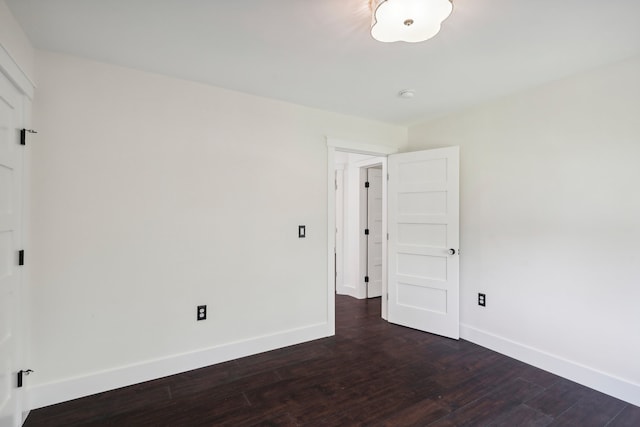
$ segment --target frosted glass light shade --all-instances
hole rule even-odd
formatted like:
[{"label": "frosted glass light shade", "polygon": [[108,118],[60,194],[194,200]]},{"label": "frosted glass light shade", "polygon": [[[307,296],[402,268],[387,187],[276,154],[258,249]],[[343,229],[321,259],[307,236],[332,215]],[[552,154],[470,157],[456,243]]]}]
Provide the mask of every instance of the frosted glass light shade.
[{"label": "frosted glass light shade", "polygon": [[373,12],[371,34],[374,39],[383,42],[394,42],[398,41],[413,42],[424,41],[433,37],[439,32],[443,21],[451,14],[453,6],[450,0],[371,0],[371,7]]}]

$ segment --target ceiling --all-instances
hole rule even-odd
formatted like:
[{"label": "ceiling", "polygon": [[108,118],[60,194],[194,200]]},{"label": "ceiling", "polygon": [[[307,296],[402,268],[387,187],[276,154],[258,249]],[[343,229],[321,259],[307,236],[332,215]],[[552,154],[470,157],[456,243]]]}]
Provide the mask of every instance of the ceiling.
[{"label": "ceiling", "polygon": [[[321,109],[403,125],[455,111],[607,63],[640,54],[640,0],[454,0],[454,10],[437,36],[426,42],[411,44],[401,42],[385,44],[373,40],[369,34],[371,14],[366,0],[5,0],[35,47],[190,80]],[[397,93],[404,89],[415,89],[416,97],[402,100]]]}]

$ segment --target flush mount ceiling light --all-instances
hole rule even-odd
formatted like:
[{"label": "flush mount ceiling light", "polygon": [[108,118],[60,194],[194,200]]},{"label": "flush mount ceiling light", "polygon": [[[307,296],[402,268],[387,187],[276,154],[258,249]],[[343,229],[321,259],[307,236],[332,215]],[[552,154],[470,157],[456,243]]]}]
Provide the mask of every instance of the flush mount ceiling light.
[{"label": "flush mount ceiling light", "polygon": [[450,0],[370,0],[370,5],[373,15],[372,19],[371,34],[374,39],[383,42],[390,42],[403,41],[412,43],[428,40],[440,32],[441,24],[451,13],[453,7]]}]

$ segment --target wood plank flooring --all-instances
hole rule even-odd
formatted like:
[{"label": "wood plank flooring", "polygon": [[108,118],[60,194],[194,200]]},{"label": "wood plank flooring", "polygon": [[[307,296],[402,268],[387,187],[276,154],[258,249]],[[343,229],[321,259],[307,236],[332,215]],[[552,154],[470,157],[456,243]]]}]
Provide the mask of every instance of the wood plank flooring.
[{"label": "wood plank flooring", "polygon": [[336,296],[336,336],[269,352],[32,411],[25,426],[233,426],[340,426],[363,425],[386,426],[609,426],[640,426],[640,408],[629,404],[463,340],[456,341],[389,324],[380,319],[380,299],[361,300]]}]

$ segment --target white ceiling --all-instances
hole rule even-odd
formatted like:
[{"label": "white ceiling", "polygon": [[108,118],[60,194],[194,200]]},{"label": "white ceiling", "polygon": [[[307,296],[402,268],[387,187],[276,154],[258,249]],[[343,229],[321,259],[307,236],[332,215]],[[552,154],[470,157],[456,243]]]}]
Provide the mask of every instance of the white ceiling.
[{"label": "white ceiling", "polygon": [[[317,108],[398,124],[407,124],[473,105],[603,64],[640,54],[640,0],[454,0],[454,11],[435,38],[418,44],[376,42],[369,35],[370,14],[366,0],[5,0],[36,47],[186,79]],[[414,89],[417,96],[409,101],[396,96],[402,89]]]}]

